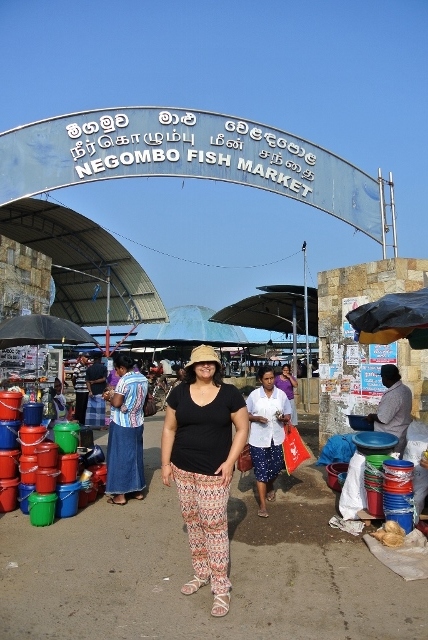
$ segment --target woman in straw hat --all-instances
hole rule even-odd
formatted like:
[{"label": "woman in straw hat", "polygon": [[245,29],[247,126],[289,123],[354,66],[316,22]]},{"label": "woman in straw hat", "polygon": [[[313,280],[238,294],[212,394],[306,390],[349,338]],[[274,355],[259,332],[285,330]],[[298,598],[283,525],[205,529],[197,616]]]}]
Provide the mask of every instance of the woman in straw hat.
[{"label": "woman in straw hat", "polygon": [[[185,367],[186,374],[183,382],[172,390],[167,400],[167,406],[162,436],[162,483],[169,487],[172,479],[176,483],[183,518],[187,526],[194,577],[180,589],[184,595],[191,595],[210,582],[214,599],[211,614],[216,617],[222,617],[229,612],[231,583],[228,576],[229,548],[227,517],[227,505],[234,465],[247,440],[249,425],[248,412],[242,395],[234,385],[222,383],[220,359],[211,346],[201,345],[192,350],[190,360]],[[232,422],[237,432],[232,440]]]}]

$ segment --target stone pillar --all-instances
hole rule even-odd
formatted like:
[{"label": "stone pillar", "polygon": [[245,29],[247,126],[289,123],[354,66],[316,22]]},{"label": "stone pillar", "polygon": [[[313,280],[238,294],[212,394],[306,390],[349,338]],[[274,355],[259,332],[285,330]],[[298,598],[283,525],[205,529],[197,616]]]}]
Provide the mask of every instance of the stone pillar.
[{"label": "stone pillar", "polygon": [[[361,364],[369,364],[369,346],[356,343],[351,336],[345,336],[343,320],[343,299],[358,298],[358,304],[374,301],[388,293],[410,292],[428,286],[428,260],[395,258],[322,272],[318,274],[319,335],[320,388],[319,413],[320,443],[322,447],[330,436],[351,431],[346,414],[366,414],[376,411],[379,396],[363,396],[360,389],[361,373]],[[397,363],[403,382],[411,388],[413,395],[413,418],[428,422],[428,350],[412,351],[406,339],[397,341]],[[351,354],[357,355],[357,360],[353,359]]]}]

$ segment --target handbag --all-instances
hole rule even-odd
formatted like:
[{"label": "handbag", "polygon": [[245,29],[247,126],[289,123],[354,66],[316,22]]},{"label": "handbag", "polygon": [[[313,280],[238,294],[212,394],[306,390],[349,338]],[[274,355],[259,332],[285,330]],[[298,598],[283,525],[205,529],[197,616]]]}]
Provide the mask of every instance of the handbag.
[{"label": "handbag", "polygon": [[237,462],[237,469],[242,472],[248,471],[252,469],[253,465],[251,457],[249,444],[247,443],[242,451],[239,455]]},{"label": "handbag", "polygon": [[154,416],[157,412],[157,405],[155,400],[153,396],[150,392],[147,392],[146,399],[145,397],[143,408],[143,412],[145,417]]},{"label": "handbag", "polygon": [[291,425],[290,424],[288,436],[286,434],[283,444],[283,449],[285,465],[288,474],[290,475],[306,460],[311,458],[311,454],[306,447],[296,427]]}]

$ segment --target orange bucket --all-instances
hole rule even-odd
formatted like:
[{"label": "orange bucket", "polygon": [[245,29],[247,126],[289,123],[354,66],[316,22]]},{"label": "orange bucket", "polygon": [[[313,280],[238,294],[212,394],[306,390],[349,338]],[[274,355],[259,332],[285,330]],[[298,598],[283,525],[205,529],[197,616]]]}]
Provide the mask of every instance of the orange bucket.
[{"label": "orange bucket", "polygon": [[88,503],[94,503],[98,495],[98,482],[94,483],[91,483],[91,488],[87,493],[88,499]]},{"label": "orange bucket", "polygon": [[84,508],[87,507],[88,503],[88,499],[89,497],[88,492],[83,489],[82,488],[79,492],[78,505],[78,509]]},{"label": "orange bucket", "polygon": [[0,479],[10,479],[18,477],[19,458],[20,454],[19,448],[15,450],[0,450]]},{"label": "orange bucket", "polygon": [[21,455],[19,461],[19,471],[21,475],[21,482],[24,484],[36,484],[36,471],[38,467],[37,462],[37,456],[35,455],[32,456],[28,455]]},{"label": "orange bucket", "polygon": [[92,471],[92,481],[97,488],[99,496],[105,494],[107,475],[107,464],[99,464],[97,465],[93,465],[88,467],[88,471]]},{"label": "orange bucket", "polygon": [[36,492],[40,494],[47,494],[54,493],[56,489],[57,481],[60,471],[50,468],[41,468],[39,467],[36,471]]},{"label": "orange bucket", "polygon": [[14,421],[22,419],[22,413],[20,409],[23,396],[20,392],[4,391],[0,391],[0,421]]},{"label": "orange bucket", "polygon": [[38,445],[44,441],[47,436],[47,429],[44,425],[36,426],[30,426],[22,425],[18,432],[19,434],[18,442],[21,444],[21,450],[24,455],[35,455],[35,451]]},{"label": "orange bucket", "polygon": [[19,478],[15,478],[13,479],[4,479],[0,480],[0,513],[10,512],[16,509],[18,505],[18,490]]},{"label": "orange bucket", "polygon": [[59,447],[57,443],[51,442],[42,442],[36,446],[35,451],[38,461],[38,466],[42,468],[57,468],[58,462],[58,457]]},{"label": "orange bucket", "polygon": [[58,454],[58,468],[60,472],[58,479],[58,483],[62,484],[66,484],[75,482],[78,475],[79,453],[71,453],[69,454]]}]

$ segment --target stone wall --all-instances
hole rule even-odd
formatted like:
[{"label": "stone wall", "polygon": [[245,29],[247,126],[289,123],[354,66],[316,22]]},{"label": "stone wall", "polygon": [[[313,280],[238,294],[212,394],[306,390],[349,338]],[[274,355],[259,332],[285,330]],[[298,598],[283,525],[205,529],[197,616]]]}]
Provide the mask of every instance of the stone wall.
[{"label": "stone wall", "polygon": [[0,234],[0,322],[16,315],[20,315],[27,310],[33,314],[49,313],[51,266],[51,258],[29,247],[20,244]]},{"label": "stone wall", "polygon": [[[376,412],[379,396],[362,396],[361,391],[361,371],[369,361],[369,345],[358,345],[346,331],[343,316],[351,307],[352,298],[358,298],[358,304],[373,301],[388,293],[409,292],[428,286],[428,260],[398,258],[372,262],[318,273],[319,338],[320,354],[320,446],[332,435],[351,431],[346,414],[366,414]],[[397,345],[397,364],[404,383],[411,388],[413,395],[412,413],[415,418],[428,423],[428,351],[411,350],[407,340],[398,340]]]}]

